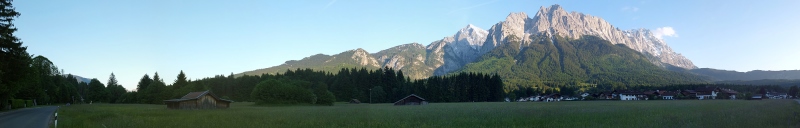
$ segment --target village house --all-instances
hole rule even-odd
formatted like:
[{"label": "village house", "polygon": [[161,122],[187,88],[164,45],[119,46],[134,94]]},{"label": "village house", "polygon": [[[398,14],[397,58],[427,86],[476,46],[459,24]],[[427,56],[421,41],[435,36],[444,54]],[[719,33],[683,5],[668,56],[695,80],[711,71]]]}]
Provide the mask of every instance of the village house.
[{"label": "village house", "polygon": [[643,92],[629,91],[624,91],[620,93],[619,94],[620,100],[648,100],[648,98]]},{"label": "village house", "polygon": [[580,98],[579,97],[571,96],[562,96],[561,99],[562,100],[568,101],[579,100]]},{"label": "village house", "polygon": [[619,95],[616,90],[612,91],[606,91],[593,94],[587,94],[595,98],[596,99],[602,100],[606,100],[615,99],[619,97]]},{"label": "village house", "polygon": [[[728,99],[734,100],[737,99],[736,96],[738,93],[738,92],[731,89],[720,88],[719,91],[721,92],[719,93],[725,96],[728,96]],[[725,98],[724,96],[723,98]]]},{"label": "village house", "polygon": [[429,103],[425,100],[425,99],[414,94],[412,94],[410,95],[395,102],[394,101],[394,105],[425,105]]},{"label": "village house", "polygon": [[684,90],[680,91],[680,94],[686,97],[691,98],[697,98],[697,92],[693,90]]},{"label": "village house", "polygon": [[581,97],[584,99],[588,96],[589,96],[593,95],[587,92],[583,92],[585,93],[581,93]]},{"label": "village house", "polygon": [[542,96],[536,95],[538,96],[532,96],[527,99],[527,101],[540,101],[541,98],[542,100]]},{"label": "village house", "polygon": [[672,92],[664,92],[661,94],[661,98],[665,100],[673,100],[675,99],[675,95],[678,93]]},{"label": "village house", "polygon": [[751,100],[762,100],[763,96],[764,95],[757,94],[752,96],[748,99]]},{"label": "village house", "polygon": [[521,97],[515,101],[520,102],[535,101],[532,99],[536,96],[530,96],[528,97]]},{"label": "village house", "polygon": [[520,97],[515,101],[518,102],[522,102],[529,101],[527,100],[531,97]]},{"label": "village house", "polygon": [[552,93],[554,94],[551,94],[544,96],[544,101],[547,102],[551,102],[560,101],[561,99],[561,95],[556,93]]},{"label": "village house", "polygon": [[716,99],[717,95],[719,92],[719,88],[714,86],[705,86],[707,87],[703,87],[695,89],[696,95],[699,100],[708,99]]},{"label": "village house", "polygon": [[178,99],[164,100],[164,104],[165,103],[169,109],[220,109],[229,108],[232,101],[230,100],[223,99],[215,95],[209,91],[203,91],[201,92],[192,92],[185,95],[182,98]]},{"label": "village house", "polygon": [[654,91],[646,91],[642,93],[646,95],[648,96],[650,96],[659,97],[660,95],[660,94],[658,90]]},{"label": "village house", "polygon": [[768,92],[765,94],[767,98],[772,99],[786,99],[788,97],[787,93],[770,92],[769,92]]},{"label": "village house", "polygon": [[735,91],[734,90],[722,88],[714,86],[708,86],[704,87],[698,88],[694,90],[686,90],[682,93],[686,96],[692,97],[696,97],[701,100],[706,99],[715,99],[719,98],[726,99],[736,99],[736,95],[739,93]]},{"label": "village house", "polygon": [[613,99],[615,98],[614,93],[606,91],[607,92],[602,92],[598,93],[597,97],[595,98],[600,99]]},{"label": "village house", "polygon": [[[660,90],[648,91],[619,91],[615,90],[610,92],[606,91],[593,94],[589,93],[581,93],[581,95],[585,100],[587,96],[588,97],[593,97],[596,99],[609,99],[630,100],[649,100],[654,99],[673,100],[678,99],[679,94],[680,95],[686,98],[693,99],[736,99],[739,92],[729,89],[711,86],[707,86],[705,87],[698,88],[695,90],[690,90],[664,91]],[[785,97],[783,93],[774,93],[769,96],[772,96],[780,98]],[[765,94],[764,98],[768,98]]]}]

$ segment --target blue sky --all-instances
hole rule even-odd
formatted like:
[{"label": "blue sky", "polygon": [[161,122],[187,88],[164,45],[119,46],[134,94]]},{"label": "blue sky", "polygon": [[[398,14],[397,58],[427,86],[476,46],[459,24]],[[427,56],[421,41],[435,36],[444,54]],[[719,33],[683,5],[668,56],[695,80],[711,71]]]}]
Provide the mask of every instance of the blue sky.
[{"label": "blue sky", "polygon": [[398,45],[416,42],[425,45],[450,35],[470,24],[486,29],[503,20],[510,12],[525,12],[531,16],[542,6],[558,4],[568,11],[575,11],[603,18],[620,29],[644,28],[654,30],[667,27],[675,31],[663,38],[674,50],[692,60],[697,66],[740,71],[761,70],[789,70],[800,69],[800,43],[797,39],[800,28],[800,2],[795,0],[755,1],[653,1],[649,0],[633,1],[569,1],[473,0],[469,1],[455,0],[427,1],[420,0],[400,1],[358,1],[336,0],[306,1],[259,1],[249,0],[224,2],[207,0],[164,1],[160,0],[124,1],[91,0],[71,1],[19,1],[13,2],[17,10],[23,14],[14,22],[19,29],[16,33],[28,48],[28,53],[46,56],[65,72],[106,81],[113,71],[121,84],[129,90],[134,90],[137,82],[145,74],[152,76],[155,71],[169,84],[173,82],[179,71],[183,70],[190,79],[198,79],[215,75],[236,73],[279,65],[288,60],[297,60],[317,53],[336,54],[350,49],[363,48],[372,53]]}]

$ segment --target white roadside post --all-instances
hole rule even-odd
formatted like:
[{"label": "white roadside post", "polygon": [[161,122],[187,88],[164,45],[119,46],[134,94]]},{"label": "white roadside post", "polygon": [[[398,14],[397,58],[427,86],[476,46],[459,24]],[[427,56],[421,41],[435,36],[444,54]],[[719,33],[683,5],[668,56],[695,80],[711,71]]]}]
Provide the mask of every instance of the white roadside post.
[{"label": "white roadside post", "polygon": [[58,116],[57,115],[59,114],[55,113],[55,116],[54,127],[57,128],[57,120]]}]

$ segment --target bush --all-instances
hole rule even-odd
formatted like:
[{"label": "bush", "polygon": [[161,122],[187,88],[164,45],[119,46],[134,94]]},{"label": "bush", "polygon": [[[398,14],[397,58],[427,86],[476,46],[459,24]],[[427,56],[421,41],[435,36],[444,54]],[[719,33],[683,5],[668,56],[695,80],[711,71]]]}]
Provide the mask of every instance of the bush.
[{"label": "bush", "polygon": [[25,105],[26,103],[27,107],[30,107],[34,105],[32,100],[25,100]]},{"label": "bush", "polygon": [[317,97],[308,89],[303,87],[310,87],[310,82],[297,80],[290,80],[284,79],[276,80],[272,79],[272,80],[263,81],[255,86],[251,94],[251,98],[255,100],[256,104],[314,104]]},{"label": "bush", "polygon": [[334,94],[329,91],[326,90],[317,94],[318,98],[316,104],[324,105],[333,106],[335,101],[335,97]]},{"label": "bush", "polygon": [[12,109],[21,108],[25,107],[25,100],[19,99],[11,99],[12,103]]}]

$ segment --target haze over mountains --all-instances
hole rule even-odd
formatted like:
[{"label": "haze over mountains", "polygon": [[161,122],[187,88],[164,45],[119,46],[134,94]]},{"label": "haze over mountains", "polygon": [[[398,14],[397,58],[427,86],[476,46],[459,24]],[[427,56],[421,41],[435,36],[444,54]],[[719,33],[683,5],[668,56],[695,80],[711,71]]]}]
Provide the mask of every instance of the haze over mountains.
[{"label": "haze over mountains", "polygon": [[[608,81],[632,81],[625,84],[640,84],[644,82],[700,82],[716,80],[741,80],[746,79],[741,75],[728,75],[737,73],[729,72],[721,73],[712,69],[699,69],[688,59],[679,53],[674,52],[665,41],[648,29],[621,30],[601,18],[577,12],[568,12],[558,5],[547,7],[541,7],[532,18],[524,12],[509,14],[506,19],[485,30],[470,24],[459,30],[455,34],[432,42],[426,46],[418,43],[404,44],[373,53],[358,48],[333,55],[318,54],[298,60],[292,60],[280,65],[241,73],[236,75],[258,75],[266,73],[280,73],[290,69],[307,68],[332,72],[336,72],[342,68],[366,68],[371,69],[385,67],[399,69],[412,78],[419,79],[437,75],[445,75],[449,73],[467,71],[488,71],[492,73],[505,74],[504,78],[510,77],[523,81],[516,84],[522,84],[534,81],[550,81],[554,80],[587,82]],[[799,79],[800,75],[780,75],[793,72],[779,72],[767,72],[751,78],[766,79]],[[656,80],[643,80],[639,79],[617,80],[629,77],[644,76],[663,78]]]}]

